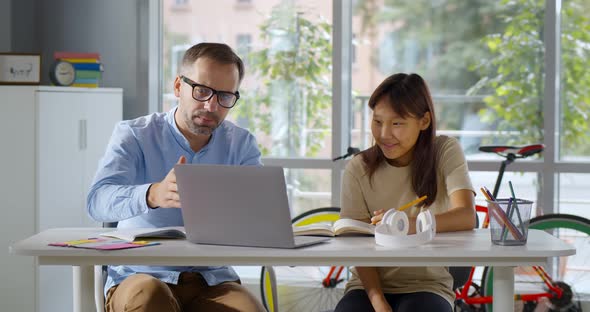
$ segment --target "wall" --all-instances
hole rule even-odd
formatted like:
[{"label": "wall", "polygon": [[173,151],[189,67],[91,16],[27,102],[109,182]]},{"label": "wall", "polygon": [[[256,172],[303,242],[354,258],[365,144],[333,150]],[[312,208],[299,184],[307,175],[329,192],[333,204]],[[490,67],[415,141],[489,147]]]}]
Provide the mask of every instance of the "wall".
[{"label": "wall", "polygon": [[[124,1],[112,0],[90,1],[62,0],[0,0],[0,50],[25,53],[40,53],[42,57],[42,85],[49,84],[48,72],[53,60],[53,52],[60,51],[99,52],[105,67],[103,83],[103,87],[119,87],[124,89],[123,110],[125,120],[148,113],[148,80],[143,78],[149,69],[145,55],[147,38],[147,28],[139,25],[146,25],[145,4],[140,0],[128,0]],[[34,289],[26,302],[12,290],[1,289],[0,311],[35,311]],[[22,280],[10,282],[7,286],[16,286],[26,282],[26,276],[31,270],[23,270],[13,265],[0,267],[0,277],[11,271],[22,272]],[[23,237],[5,236],[5,240],[0,240],[0,244],[6,252],[7,245]],[[33,259],[19,259],[13,256],[11,261],[18,261],[22,264],[28,261],[32,263]],[[34,153],[26,153],[18,159],[24,159]],[[6,99],[0,97],[0,105],[5,103]],[[31,121],[31,114],[25,114],[27,120]],[[15,162],[5,162],[13,166]],[[8,135],[11,131],[3,131]],[[21,215],[15,215],[19,220]],[[7,140],[0,140],[3,144]],[[24,127],[29,130],[34,128]],[[25,202],[26,206],[32,206]]]},{"label": "wall", "polygon": [[137,117],[149,113],[147,99],[148,89],[146,81],[141,79],[148,67],[147,60],[139,56],[144,52],[139,49],[144,46],[149,34],[140,27],[140,10],[141,0],[129,1],[108,0],[96,1],[54,0],[49,1],[35,0],[19,0],[12,3],[12,47],[15,52],[40,52],[42,56],[42,84],[50,84],[48,73],[56,51],[99,52],[104,66],[102,87],[120,87],[124,89],[124,101],[123,118],[128,119]]},{"label": "wall", "polygon": [[12,1],[11,10],[11,49],[13,52],[28,53],[36,53],[40,52],[40,47],[38,39],[37,30],[38,21],[40,14],[37,9],[39,0],[19,0],[17,1]]},{"label": "wall", "polygon": [[7,52],[11,50],[11,4],[12,0],[0,0],[0,52]]}]

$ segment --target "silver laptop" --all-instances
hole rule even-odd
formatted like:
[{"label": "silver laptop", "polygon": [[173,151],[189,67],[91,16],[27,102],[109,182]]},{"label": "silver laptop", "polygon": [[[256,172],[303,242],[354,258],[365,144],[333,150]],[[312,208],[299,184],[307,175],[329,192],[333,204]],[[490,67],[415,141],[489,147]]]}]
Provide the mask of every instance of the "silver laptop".
[{"label": "silver laptop", "polygon": [[259,247],[296,248],[326,241],[330,238],[320,237],[293,236],[289,206],[286,190],[283,167],[269,167],[177,164],[175,168],[183,218],[188,240],[193,243]]}]

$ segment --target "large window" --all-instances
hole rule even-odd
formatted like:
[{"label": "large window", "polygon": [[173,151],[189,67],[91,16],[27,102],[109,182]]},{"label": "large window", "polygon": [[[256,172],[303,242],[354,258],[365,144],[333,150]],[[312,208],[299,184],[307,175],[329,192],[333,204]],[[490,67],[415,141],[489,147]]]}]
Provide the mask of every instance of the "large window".
[{"label": "large window", "polygon": [[563,2],[561,25],[561,64],[560,123],[561,159],[579,162],[590,162],[590,72],[587,67],[590,62],[590,16],[586,13],[590,8],[590,2],[586,0],[571,0]]},{"label": "large window", "polygon": [[[424,77],[429,86],[434,98],[439,134],[458,137],[469,159],[481,159],[477,147],[483,144],[526,144],[542,142],[543,72],[543,43],[542,32],[544,17],[541,9],[527,4],[534,2],[515,1],[509,4],[500,4],[496,1],[385,1],[382,6],[371,0],[359,0],[354,8],[353,31],[357,39],[359,66],[353,68],[353,91],[356,96],[352,104],[354,113],[352,132],[353,143],[366,149],[371,143],[369,125],[370,114],[366,102],[372,91],[385,77],[398,72],[417,73]],[[524,44],[516,44],[521,39]]]},{"label": "large window", "polygon": [[[243,95],[235,109],[230,114],[229,119],[255,133],[265,156],[282,157],[329,157],[331,144],[331,46],[331,3],[311,1],[258,1],[248,6],[236,5],[236,0],[224,0],[213,2],[199,2],[192,11],[176,11],[164,1],[164,92],[164,110],[175,104],[175,99],[171,97],[173,80],[177,74],[178,53],[193,44],[203,41],[224,42],[233,47],[246,63],[247,74],[240,91]],[[227,25],[227,20],[232,20],[231,27]]]},{"label": "large window", "polygon": [[[398,72],[416,72],[423,76],[431,88],[435,102],[439,133],[458,138],[468,158],[475,186],[492,186],[501,157],[478,152],[477,147],[483,144],[520,144],[545,143],[546,154],[526,161],[520,160],[509,166],[507,175],[522,184],[523,194],[538,202],[538,213],[568,210],[563,206],[570,202],[563,192],[555,192],[567,182],[580,180],[568,178],[570,173],[590,174],[590,132],[587,120],[590,109],[590,76],[585,68],[590,59],[589,18],[582,13],[590,9],[586,0],[560,1],[499,1],[353,0],[331,1],[293,0],[263,0],[244,3],[233,0],[209,2],[188,0],[181,11],[174,0],[163,0],[163,110],[177,104],[171,89],[182,52],[191,45],[203,41],[225,42],[232,46],[246,62],[247,74],[240,91],[244,96],[228,118],[253,132],[258,139],[265,164],[285,166],[294,214],[324,205],[339,205],[340,174],[345,162],[332,162],[330,158],[340,155],[350,146],[366,148],[373,144],[369,124],[371,113],[366,104],[371,92],[388,75]],[[348,91],[351,96],[340,96]]]},{"label": "large window", "polygon": [[561,174],[559,178],[559,213],[563,213],[577,215],[590,219],[590,199],[587,195],[590,188],[590,174],[584,174],[569,173],[565,174]]},{"label": "large window", "polygon": [[[246,64],[246,76],[240,88],[241,98],[228,116],[229,120],[252,131],[257,138],[264,157],[285,158],[300,158],[303,162],[297,167],[307,167],[305,160],[309,158],[330,158],[332,153],[331,109],[332,105],[332,48],[331,3],[327,1],[295,1],[273,0],[249,2],[226,0],[208,2],[193,0],[186,4],[191,10],[178,10],[176,2],[167,0],[163,4],[163,90],[163,110],[167,110],[176,105],[176,99],[173,95],[172,84],[176,76],[183,52],[192,45],[204,41],[222,42],[232,46]],[[331,167],[327,166],[324,171],[296,170],[287,171],[287,181],[294,215],[319,206],[329,206],[331,202]]]}]

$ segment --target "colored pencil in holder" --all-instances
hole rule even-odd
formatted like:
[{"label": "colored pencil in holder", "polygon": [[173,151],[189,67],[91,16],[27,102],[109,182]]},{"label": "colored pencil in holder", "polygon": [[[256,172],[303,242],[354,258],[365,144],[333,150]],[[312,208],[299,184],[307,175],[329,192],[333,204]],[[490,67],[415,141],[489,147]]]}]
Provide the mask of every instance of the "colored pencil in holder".
[{"label": "colored pencil in holder", "polygon": [[[514,199],[510,197],[507,205],[506,214],[508,215],[508,219],[511,220],[512,220],[513,209],[516,208],[516,207],[513,208],[513,202],[515,206],[516,204]],[[506,239],[508,232],[506,225],[504,225],[502,231],[501,239],[504,241]],[[524,233],[524,232],[525,231],[521,232]]]},{"label": "colored pencil in holder", "polygon": [[515,239],[520,240],[524,239],[523,234],[519,230],[511,221],[506,214],[492,196],[484,186],[481,190],[484,195],[488,200],[489,206],[490,208],[488,212],[490,213],[492,217],[495,217],[498,223],[506,227],[510,232]]},{"label": "colored pencil in holder", "polygon": [[520,240],[525,239],[523,235],[520,231],[512,222],[496,201],[490,201],[492,209],[494,209],[496,214],[499,218],[499,224],[506,226],[512,235],[516,240]]},{"label": "colored pencil in holder", "polygon": [[[509,181],[509,186],[513,200],[514,202],[512,203],[516,206],[513,208],[515,208],[522,232],[523,233],[525,233],[525,230],[522,218],[520,213],[520,209],[518,207],[518,201],[514,191],[514,189],[511,181]],[[509,215],[510,218],[512,218],[512,215]]]}]

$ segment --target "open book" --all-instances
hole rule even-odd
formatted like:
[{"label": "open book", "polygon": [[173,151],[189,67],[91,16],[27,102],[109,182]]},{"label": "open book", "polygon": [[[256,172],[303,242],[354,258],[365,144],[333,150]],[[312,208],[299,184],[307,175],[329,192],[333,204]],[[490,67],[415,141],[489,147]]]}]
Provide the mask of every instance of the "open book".
[{"label": "open book", "polygon": [[99,234],[102,236],[118,238],[127,241],[133,241],[138,238],[186,238],[186,233],[184,227],[180,226],[170,226],[172,227],[150,228],[122,228],[115,231],[107,232]]},{"label": "open book", "polygon": [[305,235],[322,236],[336,236],[346,234],[357,234],[374,235],[375,231],[375,225],[352,219],[340,219],[335,221],[333,225],[326,223],[318,223],[301,226],[293,226],[294,235],[299,236]]}]

